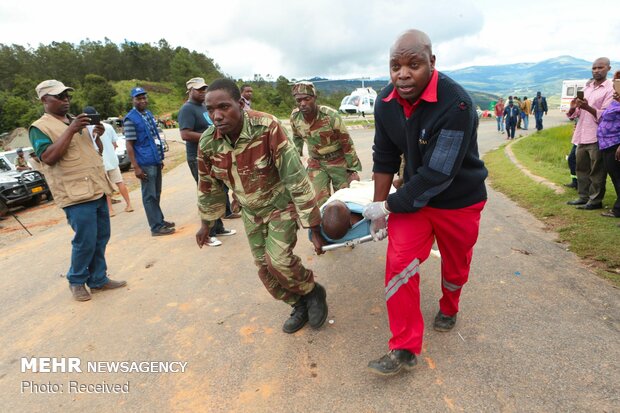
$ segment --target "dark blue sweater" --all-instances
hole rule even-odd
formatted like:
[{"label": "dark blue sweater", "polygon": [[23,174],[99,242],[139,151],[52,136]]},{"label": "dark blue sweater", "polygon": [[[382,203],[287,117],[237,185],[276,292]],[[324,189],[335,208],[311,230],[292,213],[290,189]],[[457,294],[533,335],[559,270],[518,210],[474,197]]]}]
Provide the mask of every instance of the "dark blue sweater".
[{"label": "dark blue sweater", "polygon": [[381,92],[376,101],[375,111],[375,136],[373,150],[373,172],[391,174],[398,173],[400,162],[400,155],[404,154],[405,162],[404,185],[387,199],[389,209],[394,212],[414,212],[427,205],[431,207],[446,209],[454,209],[463,208],[485,200],[487,196],[484,182],[488,173],[478,153],[477,138],[478,118],[470,97],[462,87],[444,74],[439,73],[437,89],[437,102],[433,103],[422,101],[409,119],[405,118],[402,106],[394,99],[388,102],[382,101],[393,91],[393,86],[389,85]]}]

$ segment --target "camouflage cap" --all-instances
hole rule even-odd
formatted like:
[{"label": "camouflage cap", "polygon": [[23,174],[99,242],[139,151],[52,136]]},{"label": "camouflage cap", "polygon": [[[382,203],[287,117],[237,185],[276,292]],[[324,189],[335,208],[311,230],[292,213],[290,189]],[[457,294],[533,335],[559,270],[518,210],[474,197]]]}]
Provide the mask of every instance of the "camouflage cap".
[{"label": "camouflage cap", "polygon": [[299,94],[303,94],[312,96],[316,96],[316,89],[313,83],[312,82],[304,81],[300,81],[302,82],[298,82],[293,86],[292,91],[293,96]]}]

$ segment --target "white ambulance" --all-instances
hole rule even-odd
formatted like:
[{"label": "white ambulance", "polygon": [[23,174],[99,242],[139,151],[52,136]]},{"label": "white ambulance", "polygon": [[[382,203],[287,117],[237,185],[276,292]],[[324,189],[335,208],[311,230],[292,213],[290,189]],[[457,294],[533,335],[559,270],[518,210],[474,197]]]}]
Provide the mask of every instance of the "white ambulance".
[{"label": "white ambulance", "polygon": [[560,110],[563,112],[567,112],[570,108],[570,102],[577,96],[577,92],[584,89],[589,79],[580,79],[576,80],[564,80],[562,84],[562,90],[560,106]]}]

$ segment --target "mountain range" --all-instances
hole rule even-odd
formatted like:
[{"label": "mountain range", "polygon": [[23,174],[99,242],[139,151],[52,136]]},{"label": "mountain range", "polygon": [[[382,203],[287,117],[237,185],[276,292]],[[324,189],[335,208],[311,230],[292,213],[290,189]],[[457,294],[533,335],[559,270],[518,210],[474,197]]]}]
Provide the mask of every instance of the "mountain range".
[{"label": "mountain range", "polygon": [[[553,101],[558,100],[561,95],[562,80],[571,79],[586,79],[591,77],[591,68],[592,62],[570,56],[561,56],[534,63],[520,63],[491,66],[473,66],[456,70],[442,71],[465,87],[472,95],[476,103],[482,107],[486,107],[489,101],[493,100],[500,96],[505,96],[513,94],[532,97],[539,91]],[[326,82],[316,82],[317,89],[330,93],[343,90],[351,90],[361,86],[360,80],[335,80]],[[387,84],[388,77],[363,81],[364,85],[379,90]],[[620,62],[611,62],[612,69],[608,75],[610,79],[614,71],[620,69]],[[313,80],[328,80],[326,79],[314,78]]]}]

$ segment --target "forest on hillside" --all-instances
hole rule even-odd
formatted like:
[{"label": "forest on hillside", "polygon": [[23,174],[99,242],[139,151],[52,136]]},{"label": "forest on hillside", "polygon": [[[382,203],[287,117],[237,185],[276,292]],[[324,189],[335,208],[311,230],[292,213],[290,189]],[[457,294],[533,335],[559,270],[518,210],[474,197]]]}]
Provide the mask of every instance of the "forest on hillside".
[{"label": "forest on hillside", "polygon": [[[104,117],[121,115],[131,108],[129,90],[138,84],[149,92],[151,110],[157,115],[165,115],[173,118],[185,99],[185,82],[192,77],[201,76],[208,83],[216,78],[225,76],[218,64],[206,55],[183,47],[172,47],[164,38],[155,44],[128,42],[118,45],[106,39],[102,41],[85,40],[77,44],[57,42],[32,48],[16,45],[0,44],[0,132],[8,132],[17,127],[27,127],[42,114],[43,109],[35,93],[35,86],[45,79],[56,79],[74,88],[71,111],[78,114],[85,105],[94,105]],[[294,104],[290,91],[291,82],[281,75],[275,81],[270,75],[256,74],[251,82],[238,81],[239,85],[246,82],[254,87],[254,107],[281,117],[289,116]],[[345,91],[322,96],[323,103],[338,107]]]}]

